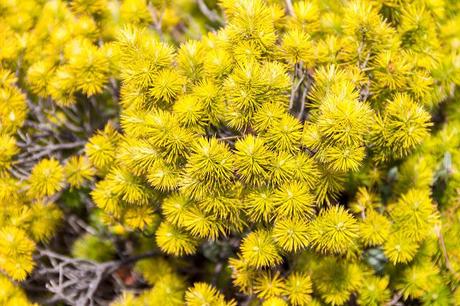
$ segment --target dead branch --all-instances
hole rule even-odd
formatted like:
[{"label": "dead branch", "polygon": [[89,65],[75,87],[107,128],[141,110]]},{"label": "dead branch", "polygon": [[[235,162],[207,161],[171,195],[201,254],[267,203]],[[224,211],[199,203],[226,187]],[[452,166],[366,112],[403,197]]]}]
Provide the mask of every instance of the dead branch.
[{"label": "dead branch", "polygon": [[285,0],[286,6],[286,10],[288,14],[288,15],[293,16],[295,16],[294,8],[293,7],[292,0]]},{"label": "dead branch", "polygon": [[197,3],[198,7],[203,15],[212,22],[218,23],[218,24],[222,25],[225,23],[222,17],[213,11],[208,8],[204,0],[197,0]]},{"label": "dead branch", "polygon": [[22,145],[26,151],[18,156],[17,161],[16,159],[15,164],[23,164],[33,162],[41,158],[46,156],[50,156],[53,152],[61,150],[73,149],[84,146],[86,142],[84,141],[75,141],[77,142],[68,143],[50,144],[43,146],[36,145],[34,146],[30,146]]},{"label": "dead branch", "polygon": [[100,285],[112,277],[114,272],[122,266],[130,265],[140,260],[154,256],[158,253],[151,252],[122,259],[101,263],[94,262],[89,260],[79,259],[69,257],[57,253],[48,249],[43,249],[39,248],[36,259],[39,264],[31,277],[32,280],[46,280],[46,289],[51,293],[51,297],[41,303],[45,305],[51,305],[59,302],[63,302],[70,305],[84,306],[101,305],[97,300],[104,300],[99,291]]},{"label": "dead branch", "polygon": [[384,305],[387,306],[392,306],[403,305],[400,302],[401,296],[402,298],[402,293],[400,292],[396,292],[398,293],[395,293],[393,297],[389,302]]}]

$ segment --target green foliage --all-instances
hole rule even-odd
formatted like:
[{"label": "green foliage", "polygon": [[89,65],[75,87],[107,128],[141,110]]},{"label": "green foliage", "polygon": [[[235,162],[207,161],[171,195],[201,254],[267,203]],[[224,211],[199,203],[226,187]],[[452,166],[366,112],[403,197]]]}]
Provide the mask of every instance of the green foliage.
[{"label": "green foliage", "polygon": [[92,235],[89,234],[82,236],[77,240],[74,243],[72,247],[72,256],[76,258],[91,260],[99,262],[109,261],[114,258],[115,252],[115,248],[112,242],[99,237]]}]

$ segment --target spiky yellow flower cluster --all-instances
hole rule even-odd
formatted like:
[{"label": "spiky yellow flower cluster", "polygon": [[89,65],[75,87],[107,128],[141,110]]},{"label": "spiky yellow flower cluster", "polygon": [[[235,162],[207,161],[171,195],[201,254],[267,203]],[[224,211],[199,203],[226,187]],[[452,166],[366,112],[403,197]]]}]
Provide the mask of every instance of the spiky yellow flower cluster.
[{"label": "spiky yellow flower cluster", "polygon": [[[419,305],[460,305],[460,231],[459,220],[460,114],[458,110],[460,74],[460,6],[455,0],[366,1],[362,0],[222,0],[218,1],[102,0],[13,0],[0,3],[0,36],[4,41],[0,50],[0,270],[13,281],[22,281],[47,261],[32,259],[36,248],[46,247],[62,217],[74,231],[86,231],[63,247],[72,257],[98,262],[119,259],[123,265],[126,254],[148,253],[125,262],[139,261],[124,279],[122,267],[114,278],[129,287],[139,273],[151,287],[138,295],[126,292],[114,299],[113,305],[346,305],[390,305],[406,302]],[[0,289],[10,292],[0,303],[22,303],[26,296],[8,280],[0,278]]]}]

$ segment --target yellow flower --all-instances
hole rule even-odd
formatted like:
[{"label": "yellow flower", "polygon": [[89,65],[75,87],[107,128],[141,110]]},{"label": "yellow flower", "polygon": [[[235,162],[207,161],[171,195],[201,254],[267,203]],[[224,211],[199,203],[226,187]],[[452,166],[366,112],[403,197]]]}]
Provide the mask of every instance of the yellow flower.
[{"label": "yellow flower", "polygon": [[32,256],[32,254],[35,249],[35,243],[28,237],[24,231],[16,227],[10,226],[0,228],[0,269],[1,269],[14,279],[20,281],[26,278],[27,274],[31,272],[35,265]]},{"label": "yellow flower", "polygon": [[166,222],[162,222],[156,233],[156,241],[161,250],[169,254],[178,256],[185,255],[189,255],[195,253],[197,245],[195,239],[188,234],[182,230]]},{"label": "yellow flower", "polygon": [[285,293],[288,297],[290,302],[294,305],[309,305],[312,299],[311,295],[312,291],[312,282],[309,275],[302,273],[298,273],[294,272],[287,277],[285,284]]},{"label": "yellow flower", "polygon": [[194,286],[188,289],[185,297],[187,306],[200,306],[205,305],[228,306],[237,306],[235,301],[226,302],[222,293],[218,292],[215,288],[211,286],[206,283],[195,283]]},{"label": "yellow flower", "polygon": [[38,162],[33,168],[29,178],[29,195],[34,198],[41,198],[45,196],[49,196],[53,195],[63,189],[65,185],[65,180],[63,168],[56,159],[53,158],[49,159],[44,159]]},{"label": "yellow flower", "polygon": [[256,268],[269,267],[276,266],[282,262],[282,258],[278,251],[278,249],[271,235],[271,233],[265,230],[259,230],[252,232],[245,237],[242,242],[241,247],[242,256],[247,260],[249,265]]},{"label": "yellow flower", "polygon": [[310,226],[311,244],[317,251],[343,254],[356,247],[356,240],[359,236],[359,229],[357,221],[347,210],[340,206],[335,206],[323,211],[316,219],[311,222]]},{"label": "yellow flower", "polygon": [[278,272],[273,273],[269,270],[270,271],[261,271],[255,280],[254,290],[258,297],[262,299],[267,299],[272,297],[281,296],[283,293],[285,286],[284,281]]},{"label": "yellow flower", "polygon": [[273,230],[273,237],[276,242],[280,246],[285,250],[289,252],[295,252],[304,249],[308,245],[309,241],[309,234],[308,227],[305,221],[300,219],[282,219],[276,221]]},{"label": "yellow flower", "polygon": [[0,135],[0,172],[1,172],[8,169],[11,165],[13,156],[19,152],[19,150],[16,144],[16,140],[12,137],[8,135]]},{"label": "yellow flower", "polygon": [[95,174],[95,170],[92,166],[88,159],[84,156],[71,156],[64,166],[64,171],[66,179],[70,186],[78,188],[82,186],[84,182],[92,179]]},{"label": "yellow flower", "polygon": [[387,258],[394,264],[403,263],[407,263],[411,261],[414,257],[419,247],[418,243],[414,241],[404,233],[405,232],[401,230],[396,232],[391,233],[388,238],[383,247],[384,252]]},{"label": "yellow flower", "polygon": [[307,67],[311,65],[314,60],[315,56],[313,51],[313,47],[311,42],[310,37],[305,31],[294,28],[286,33],[283,37],[281,48],[282,56],[287,59],[290,64],[295,64],[301,62],[303,62]]}]

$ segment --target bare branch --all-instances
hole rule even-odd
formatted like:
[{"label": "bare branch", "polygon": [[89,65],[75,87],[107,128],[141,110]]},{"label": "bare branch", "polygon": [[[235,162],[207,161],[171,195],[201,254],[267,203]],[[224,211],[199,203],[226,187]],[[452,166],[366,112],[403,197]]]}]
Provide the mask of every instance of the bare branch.
[{"label": "bare branch", "polygon": [[300,79],[296,85],[292,87],[291,92],[289,108],[290,110],[293,108],[295,100],[296,95],[299,89],[305,78],[305,74],[302,74],[301,78]]},{"label": "bare branch", "polygon": [[202,14],[206,17],[212,22],[218,23],[221,25],[223,25],[225,23],[222,17],[213,11],[208,8],[204,0],[197,0],[197,4]]},{"label": "bare branch", "polygon": [[439,245],[440,248],[443,256],[446,268],[455,276],[458,277],[458,274],[452,266],[450,260],[449,261],[449,256],[447,250],[442,232],[442,229],[440,225],[435,227],[435,232],[438,239]]},{"label": "bare branch", "polygon": [[231,136],[221,137],[217,139],[220,140],[224,140],[222,141],[229,140],[233,140],[238,139],[242,137],[241,135],[233,135],[235,136]]},{"label": "bare branch", "polygon": [[393,306],[400,305],[399,300],[401,299],[402,295],[402,293],[401,292],[397,292],[389,302],[384,305],[387,306]]},{"label": "bare branch", "polygon": [[302,90],[302,94],[300,100],[301,105],[300,110],[298,115],[298,119],[301,120],[303,117],[305,110],[305,106],[307,95],[310,90],[313,83],[313,79],[312,78],[308,73],[309,72],[305,72],[302,77],[302,80],[304,80],[306,75],[307,79],[306,85],[304,81],[303,83],[305,84]]},{"label": "bare branch", "polygon": [[162,22],[165,10],[163,8],[160,14],[157,13],[157,12],[151,3],[149,3],[148,8],[149,11],[151,16],[152,16],[153,24],[154,29],[156,30],[160,37],[163,37],[162,26]]},{"label": "bare branch", "polygon": [[46,289],[54,295],[50,298],[42,303],[45,304],[52,304],[61,301],[71,305],[95,305],[98,299],[100,285],[110,277],[120,267],[132,264],[140,260],[154,256],[158,253],[152,252],[133,256],[118,260],[101,263],[94,262],[89,260],[79,259],[69,257],[59,254],[47,249],[43,249],[39,248],[37,254],[39,265],[30,279],[36,278],[46,281]]},{"label": "bare branch", "polygon": [[[292,84],[290,96],[289,110],[292,110],[294,106],[295,99],[298,91],[301,85],[305,78],[305,75],[303,69],[303,65],[304,64],[300,63],[299,64],[295,64],[294,69],[294,71],[292,77]],[[299,77],[299,81],[294,85],[294,82],[296,78],[297,75]]]},{"label": "bare branch", "polygon": [[15,168],[16,167],[11,167],[9,170],[9,171],[12,175],[18,179],[23,181],[27,179],[28,177],[28,175],[23,174],[20,170]]},{"label": "bare branch", "polygon": [[307,87],[303,87],[301,92],[302,92],[300,100],[301,106],[300,110],[297,117],[300,121],[302,118],[303,114],[305,110],[305,103],[306,97],[308,90],[308,88]]},{"label": "bare branch", "polygon": [[287,13],[291,16],[295,16],[294,8],[293,7],[292,0],[285,0]]},{"label": "bare branch", "polygon": [[[87,143],[84,141],[75,141],[77,142],[69,143],[51,144],[44,146],[36,146],[32,148],[27,149],[27,152],[20,154],[14,164],[23,164],[35,161],[45,156],[50,155],[55,151],[63,150],[72,149],[84,146]],[[28,153],[35,153],[31,155],[27,157]]]}]

